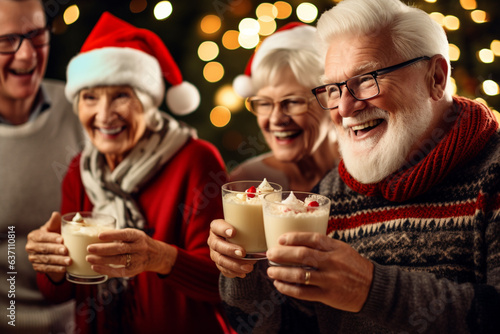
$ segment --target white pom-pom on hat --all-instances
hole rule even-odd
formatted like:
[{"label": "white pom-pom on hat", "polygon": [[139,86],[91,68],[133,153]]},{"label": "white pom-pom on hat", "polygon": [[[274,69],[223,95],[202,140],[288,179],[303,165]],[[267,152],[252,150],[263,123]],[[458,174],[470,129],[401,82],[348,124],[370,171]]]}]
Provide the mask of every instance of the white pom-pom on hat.
[{"label": "white pom-pom on hat", "polygon": [[72,102],[75,96],[82,88],[106,85],[130,85],[150,95],[157,106],[161,104],[165,95],[165,79],[171,84],[166,95],[166,102],[171,112],[177,115],[185,115],[196,110],[200,102],[200,94],[195,86],[183,80],[182,74],[167,48],[159,36],[150,30],[138,28],[114,16],[108,12],[104,12],[87,38],[78,54],[70,62],[67,69],[67,82],[65,91],[67,99]]},{"label": "white pom-pom on hat", "polygon": [[302,49],[308,49],[316,51],[315,45],[314,45],[316,29],[313,27],[301,22],[291,22],[282,27],[264,40],[250,58],[246,66],[244,73],[237,76],[233,81],[233,88],[236,93],[243,97],[249,97],[257,94],[252,82],[251,74],[257,68],[264,57],[274,50],[279,49],[287,49],[291,50]]}]

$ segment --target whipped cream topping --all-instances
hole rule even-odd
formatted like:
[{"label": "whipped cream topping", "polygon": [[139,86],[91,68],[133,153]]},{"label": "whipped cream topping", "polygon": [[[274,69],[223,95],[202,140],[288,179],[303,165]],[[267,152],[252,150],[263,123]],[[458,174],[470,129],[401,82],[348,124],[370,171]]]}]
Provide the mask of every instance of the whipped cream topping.
[{"label": "whipped cream topping", "polygon": [[74,216],[72,220],[72,222],[85,223],[83,218],[79,212],[77,212]]},{"label": "whipped cream topping", "polygon": [[274,192],[274,188],[271,185],[267,180],[265,177],[262,182],[256,189],[257,190],[257,194],[265,194],[269,193]]},{"label": "whipped cream topping", "polygon": [[303,212],[307,211],[307,207],[304,202],[296,198],[292,190],[289,195],[286,199],[282,200],[281,203],[286,205],[286,208],[284,205],[282,208],[287,211],[292,210],[296,212]]}]

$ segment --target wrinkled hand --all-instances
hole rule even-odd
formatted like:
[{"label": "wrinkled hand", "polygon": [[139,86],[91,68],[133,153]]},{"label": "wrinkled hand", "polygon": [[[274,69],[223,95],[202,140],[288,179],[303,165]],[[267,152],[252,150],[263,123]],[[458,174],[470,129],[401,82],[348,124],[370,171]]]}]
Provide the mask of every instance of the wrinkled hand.
[{"label": "wrinkled hand", "polygon": [[40,228],[29,233],[27,237],[27,243],[25,248],[28,254],[28,258],[35,270],[41,272],[49,274],[54,281],[60,281],[63,277],[67,266],[71,264],[71,258],[69,257],[67,248],[63,245],[63,239],[61,235],[61,215],[57,212],[53,212],[49,220]]},{"label": "wrinkled hand", "polygon": [[309,270],[310,274],[309,284],[305,286],[306,272],[305,268],[280,266],[269,267],[267,272],[269,277],[275,280],[274,284],[278,291],[289,296],[310,301],[318,301],[335,308],[356,313],[361,310],[368,296],[373,277],[373,263],[363,257],[347,244],[323,235],[315,233],[302,233],[296,232],[282,235],[279,241],[281,245],[268,250],[267,254],[268,260],[280,263],[293,263],[317,268],[317,270]]},{"label": "wrinkled hand", "polygon": [[236,231],[229,223],[221,219],[213,220],[210,226],[210,232],[208,240],[208,244],[210,248],[210,257],[224,276],[231,278],[238,277],[243,278],[253,270],[253,265],[257,262],[252,260],[241,260],[245,255],[245,251],[241,246],[228,242],[227,239],[229,239],[235,235]]},{"label": "wrinkled hand", "polygon": [[153,239],[142,231],[137,229],[129,228],[125,229],[104,231],[99,234],[99,239],[104,243],[97,243],[89,245],[87,249],[89,253],[85,259],[91,264],[94,271],[113,277],[131,277],[145,271],[156,272],[160,274],[169,274],[177,258],[177,248],[163,242]]}]

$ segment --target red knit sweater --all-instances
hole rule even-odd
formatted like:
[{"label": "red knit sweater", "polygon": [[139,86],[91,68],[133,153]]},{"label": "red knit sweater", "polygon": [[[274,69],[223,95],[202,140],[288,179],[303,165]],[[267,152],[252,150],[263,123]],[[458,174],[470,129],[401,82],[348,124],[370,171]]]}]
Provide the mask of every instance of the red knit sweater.
[{"label": "red knit sweater", "polygon": [[[54,284],[43,274],[38,275],[39,288],[46,297],[56,302],[61,302],[72,298],[76,298],[76,333],[152,333],[156,332],[169,333],[219,333],[223,332],[218,320],[218,306],[219,302],[218,283],[219,272],[210,258],[207,243],[210,221],[223,216],[219,189],[226,179],[224,165],[219,153],[211,144],[200,140],[191,140],[174,156],[152,181],[139,192],[136,198],[148,224],[144,231],[156,239],[178,247],[178,256],[171,273],[166,277],[162,277],[152,272],[143,272],[131,280],[127,292],[121,287],[108,281],[108,285],[102,285],[100,294],[97,286],[77,285],[65,281],[59,285]],[[85,193],[78,167],[80,156],[76,156],[63,182],[63,197],[61,213],[92,210],[93,206]]]}]

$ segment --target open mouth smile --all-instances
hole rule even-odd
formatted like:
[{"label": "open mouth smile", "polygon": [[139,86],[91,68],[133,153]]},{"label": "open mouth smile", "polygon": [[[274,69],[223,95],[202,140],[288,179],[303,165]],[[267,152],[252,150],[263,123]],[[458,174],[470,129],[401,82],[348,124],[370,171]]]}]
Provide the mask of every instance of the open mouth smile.
[{"label": "open mouth smile", "polygon": [[375,128],[383,122],[383,120],[381,119],[377,119],[375,120],[371,120],[359,125],[352,126],[351,129],[354,133],[355,136],[362,135],[367,133]]},{"label": "open mouth smile", "polygon": [[105,128],[97,127],[96,129],[103,134],[113,136],[111,135],[116,135],[123,131],[126,128],[123,126],[119,127]]},{"label": "open mouth smile", "polygon": [[36,66],[35,67],[28,69],[20,69],[22,68],[14,69],[9,69],[9,72],[14,75],[30,75],[34,73]]},{"label": "open mouth smile", "polygon": [[271,132],[276,139],[280,140],[284,140],[291,139],[295,138],[301,134],[301,131],[271,131]]}]

